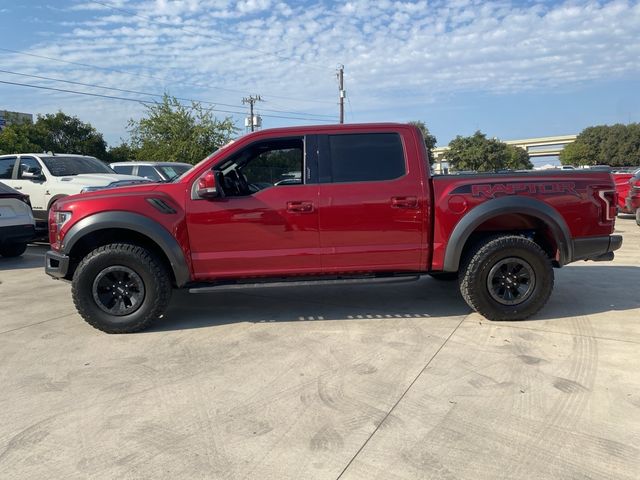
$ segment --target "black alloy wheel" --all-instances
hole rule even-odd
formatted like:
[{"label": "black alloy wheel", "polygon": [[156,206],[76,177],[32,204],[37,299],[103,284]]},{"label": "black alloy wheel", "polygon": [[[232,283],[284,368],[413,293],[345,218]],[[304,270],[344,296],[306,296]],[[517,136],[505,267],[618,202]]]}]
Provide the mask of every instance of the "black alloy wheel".
[{"label": "black alloy wheel", "polygon": [[131,269],[122,265],[114,265],[106,268],[99,273],[94,280],[92,290],[94,300],[99,308],[106,313],[116,316],[122,316],[130,314],[136,311],[142,305],[145,295],[145,289],[144,284],[140,276]]},{"label": "black alloy wheel", "polygon": [[530,264],[521,258],[513,257],[509,257],[495,264],[491,269],[487,277],[487,287],[492,298],[503,305],[516,305],[521,303],[529,297],[535,288],[535,274]]}]

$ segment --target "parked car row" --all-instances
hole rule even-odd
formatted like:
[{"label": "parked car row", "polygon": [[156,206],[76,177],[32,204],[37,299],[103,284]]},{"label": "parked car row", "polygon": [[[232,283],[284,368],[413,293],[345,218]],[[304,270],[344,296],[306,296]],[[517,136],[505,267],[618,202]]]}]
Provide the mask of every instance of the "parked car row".
[{"label": "parked car row", "polygon": [[163,162],[148,163],[132,162],[113,164],[119,169],[129,170],[130,174],[118,172],[95,157],[71,154],[37,153],[0,155],[0,256],[16,256],[24,253],[28,241],[33,239],[37,231],[47,230],[48,213],[55,202],[67,196],[104,189],[136,185],[136,184],[172,181],[191,168],[191,164]]},{"label": "parked car row", "polygon": [[640,168],[631,171],[614,173],[613,175],[618,196],[618,212],[622,213],[635,215],[637,224],[640,226]]},{"label": "parked car row", "polygon": [[[139,166],[137,162],[114,164],[121,168],[128,168],[131,173],[135,168],[135,173],[127,174],[118,172],[95,157],[67,154],[25,154],[0,156],[0,181],[29,196],[37,226],[46,226],[47,213],[54,202],[63,197],[84,192],[148,182],[168,181],[185,172],[192,165],[179,163],[172,168],[171,163],[144,163]],[[152,169],[153,173],[149,173],[145,168]]]}]

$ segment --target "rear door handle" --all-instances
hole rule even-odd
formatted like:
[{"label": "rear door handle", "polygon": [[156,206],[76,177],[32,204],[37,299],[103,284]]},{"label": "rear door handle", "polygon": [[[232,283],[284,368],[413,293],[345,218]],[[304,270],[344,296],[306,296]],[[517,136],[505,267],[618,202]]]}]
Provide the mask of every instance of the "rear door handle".
[{"label": "rear door handle", "polygon": [[287,211],[293,213],[313,213],[314,209],[313,203],[308,201],[291,201],[287,203]]},{"label": "rear door handle", "polygon": [[14,186],[13,188],[16,190],[22,190],[22,187],[20,186]]},{"label": "rear door handle", "polygon": [[417,197],[410,196],[408,197],[391,197],[391,204],[392,208],[414,209],[418,209],[418,201]]}]

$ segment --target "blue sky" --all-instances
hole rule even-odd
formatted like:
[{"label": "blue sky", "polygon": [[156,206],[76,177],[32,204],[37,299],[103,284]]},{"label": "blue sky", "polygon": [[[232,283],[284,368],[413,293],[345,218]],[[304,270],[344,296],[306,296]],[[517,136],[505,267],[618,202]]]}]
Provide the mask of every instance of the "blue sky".
[{"label": "blue sky", "polygon": [[[258,105],[265,127],[329,122],[337,120],[336,66],[344,63],[347,94],[346,121],[351,122],[424,120],[443,146],[458,134],[467,135],[477,130],[502,139],[575,133],[592,124],[640,122],[640,1],[560,2],[354,0],[350,1],[222,0],[132,0],[70,1],[0,0],[0,71],[0,80],[137,99],[153,100],[143,93],[169,93],[181,97],[212,102],[219,116],[231,115],[240,127],[243,123],[242,97],[255,92],[266,100]],[[139,117],[145,109],[137,102],[99,98],[0,84],[0,109],[39,113],[63,110],[95,125],[113,146],[126,136],[126,120]],[[139,92],[131,93],[42,79],[32,75]]]}]

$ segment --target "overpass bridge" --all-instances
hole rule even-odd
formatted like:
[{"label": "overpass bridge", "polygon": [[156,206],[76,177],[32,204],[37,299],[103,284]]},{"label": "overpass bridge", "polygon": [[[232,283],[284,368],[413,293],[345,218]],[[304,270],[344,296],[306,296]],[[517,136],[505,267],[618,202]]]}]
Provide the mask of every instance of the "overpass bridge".
[{"label": "overpass bridge", "polygon": [[[564,135],[511,140],[504,141],[504,143],[524,149],[528,154],[530,158],[559,155],[561,151],[566,145],[575,141],[577,135],[573,134],[571,135]],[[432,150],[436,166],[436,170],[442,171],[442,162],[446,162],[446,153],[449,148],[448,146],[445,147],[439,147]]]}]

